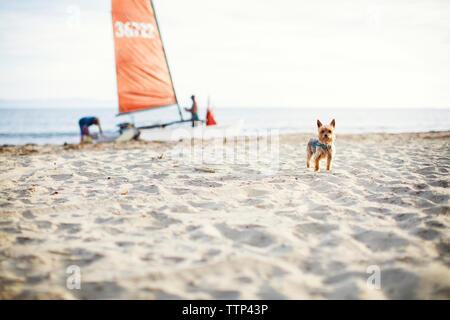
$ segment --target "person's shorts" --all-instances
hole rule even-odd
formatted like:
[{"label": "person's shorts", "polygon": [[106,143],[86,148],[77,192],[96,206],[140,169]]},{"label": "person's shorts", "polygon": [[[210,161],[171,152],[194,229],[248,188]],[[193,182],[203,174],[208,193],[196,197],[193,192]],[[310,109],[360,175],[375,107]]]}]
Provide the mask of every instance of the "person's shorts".
[{"label": "person's shorts", "polygon": [[[90,132],[88,131],[88,127],[81,123],[81,121],[79,122],[80,132],[81,136],[89,135],[85,132]],[[85,131],[83,130],[84,128],[85,130]]]},{"label": "person's shorts", "polygon": [[196,114],[192,114],[192,116],[191,120],[194,121],[199,121],[198,115]]}]

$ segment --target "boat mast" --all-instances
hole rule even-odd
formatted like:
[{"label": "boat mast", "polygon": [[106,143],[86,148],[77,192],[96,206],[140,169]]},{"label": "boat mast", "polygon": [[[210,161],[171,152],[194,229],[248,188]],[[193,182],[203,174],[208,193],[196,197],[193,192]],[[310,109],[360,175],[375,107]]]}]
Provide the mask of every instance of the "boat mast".
[{"label": "boat mast", "polygon": [[171,74],[169,65],[162,38],[161,32],[159,26],[157,17],[156,12],[153,5],[153,1],[151,0],[149,0],[150,3],[152,7],[153,13],[155,18],[156,26],[157,27],[161,42],[164,54],[166,61],[166,63],[171,81],[174,94],[177,106],[181,121],[183,121],[184,120],[182,114],[178,101],[174,86],[173,79]]},{"label": "boat mast", "polygon": [[[119,93],[118,84],[118,82],[117,65],[116,64],[117,59],[116,55],[115,46],[115,34],[114,23],[112,13],[112,6],[111,8],[111,12],[112,30],[112,38],[114,57],[114,71],[116,88],[117,98],[117,106],[120,111]],[[118,113],[116,116],[119,115]],[[109,3],[112,4],[112,2]]]}]

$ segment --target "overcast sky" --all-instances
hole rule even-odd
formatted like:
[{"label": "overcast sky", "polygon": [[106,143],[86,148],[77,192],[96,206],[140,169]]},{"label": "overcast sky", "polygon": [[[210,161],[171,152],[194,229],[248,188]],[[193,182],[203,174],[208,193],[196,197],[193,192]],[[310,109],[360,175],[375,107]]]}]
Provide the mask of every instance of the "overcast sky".
[{"label": "overcast sky", "polygon": [[[349,1],[321,0],[311,1],[289,0],[270,1],[258,0],[153,0],[156,10],[177,94],[181,103],[186,104],[190,95],[195,92],[202,102],[210,95],[216,106],[321,107],[429,107],[450,108],[450,0]],[[117,103],[110,0],[22,0],[0,2],[0,99],[66,99],[75,98],[113,101]]]}]

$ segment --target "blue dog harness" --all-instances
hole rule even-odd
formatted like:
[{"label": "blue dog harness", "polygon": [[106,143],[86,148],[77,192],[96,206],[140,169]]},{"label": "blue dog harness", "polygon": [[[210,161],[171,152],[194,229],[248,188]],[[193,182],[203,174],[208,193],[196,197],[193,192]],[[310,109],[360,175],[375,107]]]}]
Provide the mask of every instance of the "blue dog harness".
[{"label": "blue dog harness", "polygon": [[328,145],[328,146],[321,143],[318,143],[318,142],[314,144],[315,146],[320,147],[326,150],[330,150],[331,149],[331,145]]}]

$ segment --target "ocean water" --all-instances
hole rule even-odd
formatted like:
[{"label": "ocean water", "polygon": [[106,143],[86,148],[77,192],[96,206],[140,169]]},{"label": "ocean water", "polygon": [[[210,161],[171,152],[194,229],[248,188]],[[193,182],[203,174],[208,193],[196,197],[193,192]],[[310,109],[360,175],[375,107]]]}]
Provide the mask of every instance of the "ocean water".
[{"label": "ocean water", "polygon": [[[319,119],[324,123],[336,118],[337,133],[373,133],[382,132],[393,133],[439,131],[450,130],[450,109],[338,109],[334,108],[326,109],[258,108],[215,108],[215,117],[218,124],[232,124],[240,119],[244,119],[244,127],[241,134],[254,134],[257,130],[277,129],[281,133],[312,133],[316,131],[316,120]],[[100,118],[101,124],[105,133],[114,133],[117,129],[117,124],[121,122],[134,122],[137,126],[154,124],[178,120],[179,116],[176,107],[170,107],[135,113],[132,115],[116,116],[117,110],[113,108],[80,108],[50,108],[46,109],[4,108],[0,108],[0,145],[8,144],[21,145],[30,143],[37,144],[52,144],[75,143],[79,141],[79,133],[78,120],[84,116],[96,116]],[[205,110],[200,108],[199,115],[204,120]],[[90,131],[97,132],[95,125]],[[184,113],[184,118],[189,118],[189,114]]]}]

